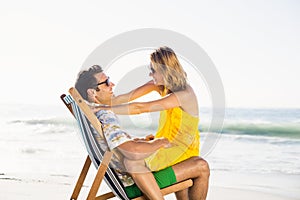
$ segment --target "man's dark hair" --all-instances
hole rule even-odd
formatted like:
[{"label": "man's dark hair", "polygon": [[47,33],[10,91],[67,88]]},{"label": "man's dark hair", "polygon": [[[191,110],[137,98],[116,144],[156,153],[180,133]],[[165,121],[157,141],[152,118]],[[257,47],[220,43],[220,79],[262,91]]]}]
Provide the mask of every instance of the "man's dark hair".
[{"label": "man's dark hair", "polygon": [[98,65],[92,65],[88,70],[84,70],[79,73],[75,85],[75,87],[83,98],[88,101],[88,97],[87,90],[91,88],[93,89],[97,89],[97,81],[95,77],[94,76],[95,74],[103,72],[103,69]]}]

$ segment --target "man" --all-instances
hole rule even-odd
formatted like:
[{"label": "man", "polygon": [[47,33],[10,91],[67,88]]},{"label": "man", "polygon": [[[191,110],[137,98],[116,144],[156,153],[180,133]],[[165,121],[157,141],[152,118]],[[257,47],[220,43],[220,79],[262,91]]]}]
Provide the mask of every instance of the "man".
[{"label": "man", "polygon": [[[158,187],[165,187],[177,182],[179,182],[190,178],[193,179],[194,185],[187,190],[178,192],[176,194],[177,199],[205,199],[207,194],[209,175],[209,168],[206,161],[198,157],[193,157],[175,165],[159,171],[157,172],[151,173],[145,165],[138,165],[140,169],[131,170],[132,163],[139,162],[143,162],[143,159],[147,157],[159,149],[170,146],[170,143],[164,138],[156,139],[152,141],[141,140],[134,140],[125,132],[121,129],[115,115],[112,111],[102,110],[96,112],[97,118],[102,122],[104,134],[111,149],[117,154],[121,153],[125,160],[125,164],[136,184],[128,186],[125,189],[128,195],[132,198],[136,195],[138,195],[138,188],[150,199],[164,199]],[[114,85],[105,74],[100,66],[95,65],[87,70],[80,73],[76,82],[75,86],[84,99],[91,103],[111,105],[112,103],[116,104],[126,100],[124,95],[115,97],[112,90]],[[123,163],[115,157],[113,162],[115,166],[119,166]],[[123,176],[120,172],[121,179],[126,186],[127,181],[130,177]],[[155,179],[163,181],[156,184]],[[122,166],[118,168],[122,171]]]}]

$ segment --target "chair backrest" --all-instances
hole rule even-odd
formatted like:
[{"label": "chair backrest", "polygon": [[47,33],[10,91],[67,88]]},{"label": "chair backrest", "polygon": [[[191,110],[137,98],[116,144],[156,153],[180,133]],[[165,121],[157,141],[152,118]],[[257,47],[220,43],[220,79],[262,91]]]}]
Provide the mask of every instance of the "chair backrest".
[{"label": "chair backrest", "polygon": [[[70,95],[66,95],[64,98],[64,101],[72,106],[72,110],[77,122],[80,129],[80,136],[84,142],[85,146],[90,158],[97,170],[103,158],[104,152],[104,151],[100,146],[97,140],[97,139],[93,133],[95,130],[92,126],[89,121],[76,103]],[[123,185],[120,180],[117,176],[115,172],[112,168],[108,167],[108,168],[105,174],[105,178],[104,178],[107,184],[115,195],[121,199],[125,200],[129,200],[124,189]]]}]

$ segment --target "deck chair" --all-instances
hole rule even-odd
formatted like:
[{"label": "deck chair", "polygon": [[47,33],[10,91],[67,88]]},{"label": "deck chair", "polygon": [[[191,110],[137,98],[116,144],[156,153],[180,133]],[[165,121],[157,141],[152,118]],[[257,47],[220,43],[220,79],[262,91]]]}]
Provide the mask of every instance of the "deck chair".
[{"label": "deck chair", "polygon": [[[104,152],[100,147],[93,134],[92,135],[93,126],[96,131],[103,136],[101,124],[97,118],[82,98],[78,92],[75,88],[70,88],[69,92],[70,95],[61,94],[61,98],[66,106],[76,119],[77,122],[80,128],[81,138],[84,142],[88,154],[81,172],[74,189],[70,199],[75,200],[78,198],[79,194],[92,162],[97,170],[94,180],[87,196],[87,200],[100,200],[109,199],[115,197],[124,200],[129,200],[126,194],[123,186],[121,182],[113,169],[108,166],[112,156],[112,152],[108,149]],[[173,193],[190,187],[193,185],[193,181],[190,179],[174,184],[165,188],[161,189],[162,194],[165,195]],[[112,191],[101,195],[97,197],[97,193],[103,179]],[[135,198],[135,200],[140,200],[147,199],[143,196]]]}]

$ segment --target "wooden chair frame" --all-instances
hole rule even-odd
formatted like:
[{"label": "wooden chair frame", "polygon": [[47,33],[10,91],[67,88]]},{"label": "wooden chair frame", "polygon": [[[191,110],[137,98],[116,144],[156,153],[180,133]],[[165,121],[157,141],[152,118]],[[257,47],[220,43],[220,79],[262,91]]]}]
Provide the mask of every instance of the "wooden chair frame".
[{"label": "wooden chair frame", "polygon": [[[109,199],[115,197],[115,193],[111,192],[106,193],[99,196],[96,196],[107,169],[113,153],[109,150],[104,153],[104,157],[97,170],[97,172],[87,198],[87,200],[104,200]],[[101,124],[84,101],[80,95],[75,88],[70,88],[69,92],[77,104],[83,112],[95,129],[101,134],[102,134]],[[88,155],[84,164],[70,199],[73,200],[77,200],[78,197],[86,177],[91,165],[91,160]],[[174,184],[165,188],[161,189],[162,194],[165,195],[169,194],[189,188],[193,185],[193,181],[190,179]],[[65,93],[60,97],[69,110],[74,116],[71,105],[64,101]],[[143,196],[139,197],[133,199],[135,200],[143,200],[147,199]]]}]

